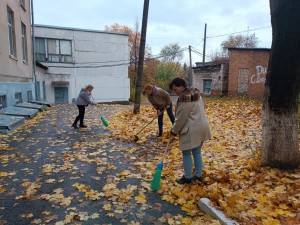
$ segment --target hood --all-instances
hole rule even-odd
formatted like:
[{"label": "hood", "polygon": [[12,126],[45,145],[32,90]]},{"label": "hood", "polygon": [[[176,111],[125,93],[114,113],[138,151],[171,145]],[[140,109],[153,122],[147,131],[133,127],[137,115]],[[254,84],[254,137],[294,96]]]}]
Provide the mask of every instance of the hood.
[{"label": "hood", "polygon": [[178,99],[179,102],[189,102],[198,101],[201,95],[200,91],[196,88],[192,87],[191,88],[187,88],[184,92],[182,92]]}]

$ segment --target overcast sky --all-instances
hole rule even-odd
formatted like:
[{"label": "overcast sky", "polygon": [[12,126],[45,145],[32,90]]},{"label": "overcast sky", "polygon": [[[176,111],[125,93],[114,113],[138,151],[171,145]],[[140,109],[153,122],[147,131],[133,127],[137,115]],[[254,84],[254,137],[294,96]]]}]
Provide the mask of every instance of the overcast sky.
[{"label": "overcast sky", "polygon": [[[213,52],[220,51],[220,45],[222,41],[226,40],[229,34],[255,35],[259,39],[258,47],[271,48],[272,34],[270,15],[269,0],[190,0],[150,0],[148,20],[146,44],[150,47],[154,56],[159,55],[161,48],[172,43],[176,43],[182,48],[187,48],[190,44],[198,53],[192,53],[192,63],[202,61],[204,31],[205,23],[207,24],[206,61],[210,61],[209,57]],[[134,30],[136,21],[139,23],[139,32],[141,29],[144,0],[138,0],[64,0],[33,0],[35,24],[49,25],[98,30],[104,30],[106,25],[111,25],[115,23],[128,26]],[[183,61],[189,64],[189,57],[188,51],[185,51],[185,57]]]}]

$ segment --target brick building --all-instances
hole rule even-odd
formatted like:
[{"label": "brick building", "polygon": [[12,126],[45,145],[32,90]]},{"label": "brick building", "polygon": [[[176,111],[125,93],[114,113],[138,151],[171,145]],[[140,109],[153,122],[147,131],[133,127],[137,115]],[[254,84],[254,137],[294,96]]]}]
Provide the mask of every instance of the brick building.
[{"label": "brick building", "polygon": [[228,87],[228,61],[224,61],[223,63],[216,63],[208,62],[203,65],[202,63],[196,63],[196,67],[193,67],[193,86],[197,87],[200,91],[206,95],[212,96],[216,96],[227,95]]},{"label": "brick building", "polygon": [[229,66],[228,89],[228,96],[247,96],[251,98],[262,98],[264,93],[264,87],[265,81],[268,65],[270,53],[270,49],[264,48],[229,48]]},{"label": "brick building", "polygon": [[196,65],[193,69],[193,85],[206,95],[211,96],[219,96],[223,95],[234,96],[247,96],[251,98],[263,98],[265,80],[270,54],[270,49],[264,48],[229,48],[229,60],[218,63],[208,62],[203,65],[202,63],[196,63]]}]

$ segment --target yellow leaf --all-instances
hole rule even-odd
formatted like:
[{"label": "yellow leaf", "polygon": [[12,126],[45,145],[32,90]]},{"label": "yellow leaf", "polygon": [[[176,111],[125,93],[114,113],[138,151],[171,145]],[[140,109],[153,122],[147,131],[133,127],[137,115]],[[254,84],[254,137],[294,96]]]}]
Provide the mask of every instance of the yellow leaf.
[{"label": "yellow leaf", "polygon": [[107,211],[109,211],[111,209],[111,205],[109,204],[105,204],[102,208]]},{"label": "yellow leaf", "polygon": [[140,204],[145,204],[147,202],[146,197],[144,194],[140,193],[139,195],[135,197],[136,202]]},{"label": "yellow leaf", "polygon": [[263,221],[262,219],[263,225],[281,225],[280,221],[276,219],[270,218],[266,218],[268,219],[263,219]]}]

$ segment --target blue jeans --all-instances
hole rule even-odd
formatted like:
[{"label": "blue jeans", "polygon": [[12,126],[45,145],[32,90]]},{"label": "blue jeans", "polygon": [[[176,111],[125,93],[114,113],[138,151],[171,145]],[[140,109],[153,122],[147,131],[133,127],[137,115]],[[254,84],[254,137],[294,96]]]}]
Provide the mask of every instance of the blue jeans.
[{"label": "blue jeans", "polygon": [[201,143],[201,145],[195,148],[188,150],[183,150],[182,152],[183,158],[184,176],[188,179],[192,178],[193,177],[192,170],[193,164],[191,155],[193,155],[195,170],[194,176],[201,177],[202,177],[202,159],[201,150],[203,143]]},{"label": "blue jeans", "polygon": [[[163,132],[163,123],[164,111],[163,109],[161,113],[158,117],[158,121],[159,133],[162,134]],[[172,124],[174,123],[175,119],[175,117],[173,113],[172,107],[172,103],[170,103],[170,107],[167,109],[166,110]]]}]

